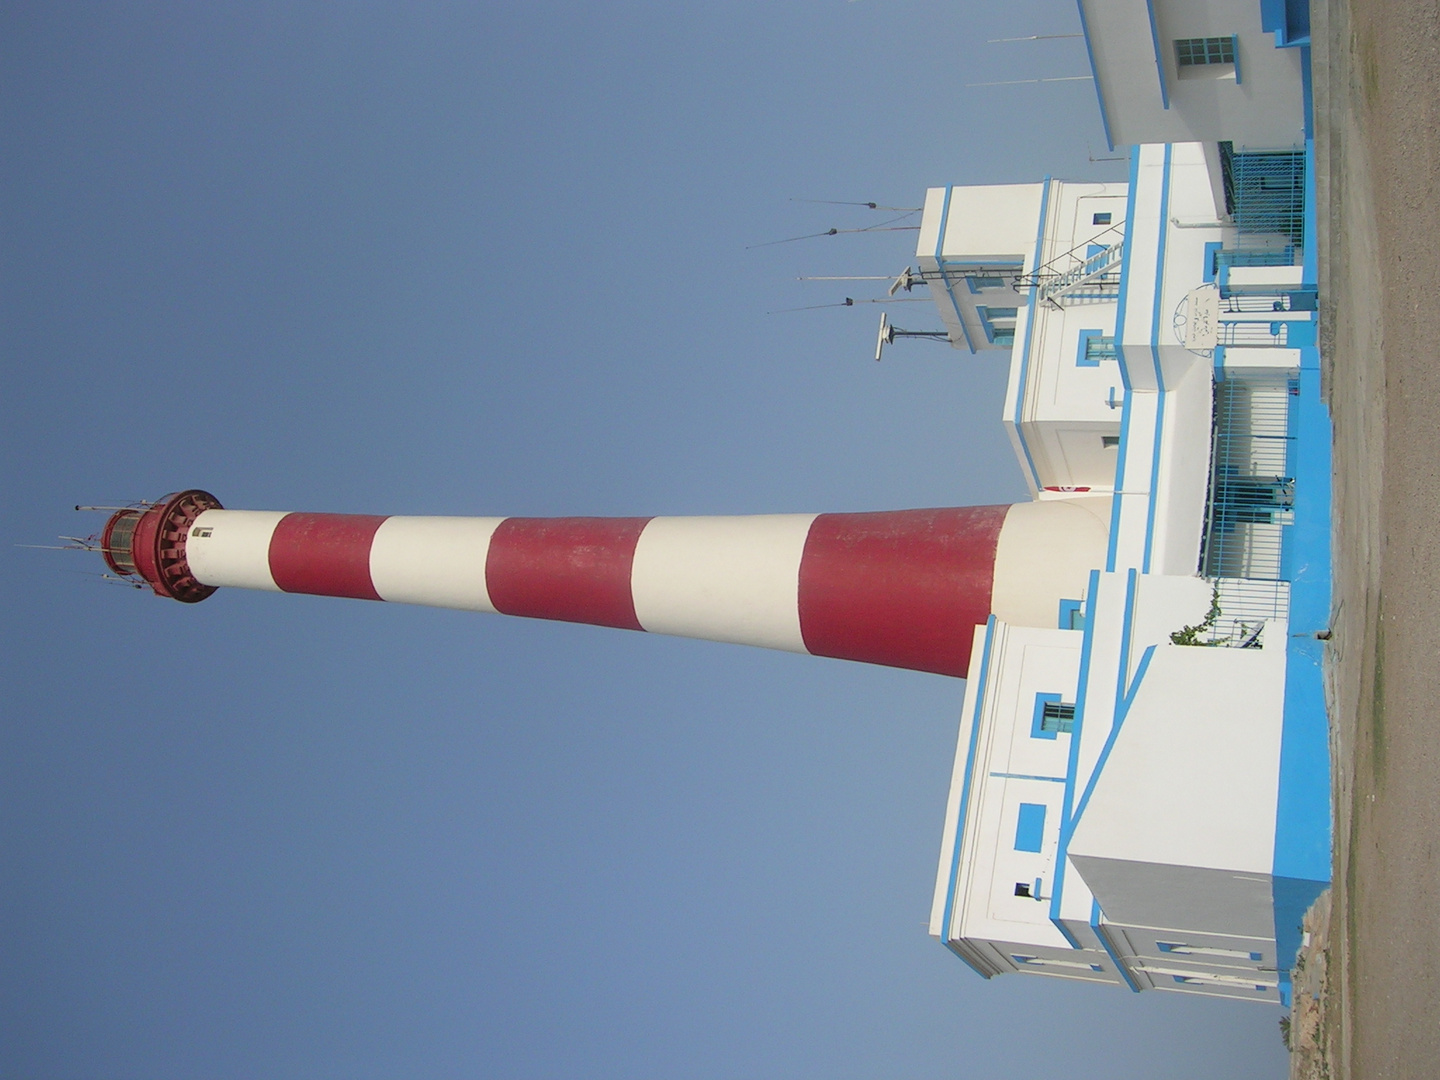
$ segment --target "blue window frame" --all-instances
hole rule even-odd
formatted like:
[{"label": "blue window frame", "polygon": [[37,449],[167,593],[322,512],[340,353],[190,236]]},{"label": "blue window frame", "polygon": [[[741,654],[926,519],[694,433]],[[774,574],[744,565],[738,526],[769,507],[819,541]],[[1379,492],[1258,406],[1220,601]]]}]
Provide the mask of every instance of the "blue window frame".
[{"label": "blue window frame", "polygon": [[1117,360],[1115,337],[1105,335],[1103,331],[1096,329],[1086,329],[1079,332],[1076,365],[1082,367],[1099,367],[1101,360]]},{"label": "blue window frame", "polygon": [[1032,718],[1031,738],[1055,739],[1059,733],[1072,733],[1075,715],[1075,704],[1063,701],[1059,693],[1037,693]]},{"label": "blue window frame", "polygon": [[1092,224],[1097,225],[1108,225],[1112,223],[1112,214],[1108,212],[1093,213],[1092,220]]},{"label": "blue window frame", "polygon": [[1045,804],[1020,803],[1014,847],[1018,851],[1037,853],[1042,851],[1046,809]]}]

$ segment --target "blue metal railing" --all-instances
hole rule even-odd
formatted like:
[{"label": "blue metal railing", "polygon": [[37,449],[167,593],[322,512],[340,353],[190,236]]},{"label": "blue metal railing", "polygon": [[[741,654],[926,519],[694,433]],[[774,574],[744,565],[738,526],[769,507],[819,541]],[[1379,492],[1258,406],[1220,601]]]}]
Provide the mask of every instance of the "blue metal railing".
[{"label": "blue metal railing", "polygon": [[1211,464],[1199,572],[1207,578],[1281,579],[1282,528],[1293,519],[1294,486],[1289,421],[1295,382],[1271,375],[1246,378],[1229,376],[1214,387]]},{"label": "blue metal railing", "polygon": [[1236,150],[1231,142],[1221,142],[1219,146],[1226,208],[1241,234],[1281,234],[1298,247],[1303,243],[1304,222],[1305,157],[1302,150]]}]

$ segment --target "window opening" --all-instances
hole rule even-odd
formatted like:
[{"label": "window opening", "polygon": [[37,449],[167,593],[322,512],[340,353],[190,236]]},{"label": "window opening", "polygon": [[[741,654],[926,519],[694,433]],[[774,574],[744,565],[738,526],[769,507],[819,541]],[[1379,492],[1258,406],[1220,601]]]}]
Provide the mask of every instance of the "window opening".
[{"label": "window opening", "polygon": [[1061,733],[1068,733],[1072,731],[1075,714],[1075,704],[1063,702],[1044,702],[1042,706],[1042,714],[1041,727],[1042,731]]},{"label": "window opening", "polygon": [[1118,449],[1120,442],[1120,436],[1115,436],[1105,435],[1101,437],[1102,449]]},{"label": "window opening", "polygon": [[[1005,347],[1013,347],[1015,334],[1013,320],[1018,316],[1018,308],[1014,307],[993,308],[977,304],[977,312],[980,317],[987,339],[990,343]],[[997,320],[1009,320],[1005,325],[997,325]]]},{"label": "window opening", "polygon": [[1037,693],[1032,720],[1031,738],[1054,739],[1061,733],[1072,733],[1075,715],[1075,703],[1063,702],[1059,693]]},{"label": "window opening", "polygon": [[1098,367],[1102,361],[1119,359],[1114,335],[1106,335],[1099,329],[1086,329],[1079,332],[1076,365],[1082,367]]},{"label": "window opening", "polygon": [[1109,212],[1103,212],[1101,213],[1095,213],[1092,218],[1092,224],[1097,225],[1108,225],[1112,223],[1112,214]]},{"label": "window opening", "polygon": [[1175,47],[1178,66],[1182,68],[1209,65],[1228,64],[1232,66],[1235,62],[1235,40],[1233,36],[1216,37],[1190,38],[1175,40]]}]

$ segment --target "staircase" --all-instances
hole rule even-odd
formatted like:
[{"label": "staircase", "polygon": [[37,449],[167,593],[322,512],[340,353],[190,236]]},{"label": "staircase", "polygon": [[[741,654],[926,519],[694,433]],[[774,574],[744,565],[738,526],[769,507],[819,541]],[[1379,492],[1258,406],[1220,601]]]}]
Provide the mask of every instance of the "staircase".
[{"label": "staircase", "polygon": [[[1121,261],[1124,246],[1123,240],[1101,250],[1086,258],[1070,270],[1045,280],[1039,287],[1038,297],[1041,302],[1052,302],[1088,285],[1104,279]],[[1112,280],[1104,284],[1116,284]]]}]

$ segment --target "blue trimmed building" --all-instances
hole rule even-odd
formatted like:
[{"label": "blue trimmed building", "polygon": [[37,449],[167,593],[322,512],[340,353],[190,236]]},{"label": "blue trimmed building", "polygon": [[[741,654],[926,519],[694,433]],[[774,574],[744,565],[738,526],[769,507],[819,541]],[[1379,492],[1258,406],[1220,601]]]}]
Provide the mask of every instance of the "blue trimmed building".
[{"label": "blue trimmed building", "polygon": [[[930,190],[916,255],[954,347],[1012,353],[1004,420],[1035,500],[1090,495],[1109,510],[1109,547],[1082,594],[1061,602],[1052,628],[1010,625],[993,617],[975,639],[937,878],[930,932],[983,977],[1022,971],[1123,986],[1286,1003],[1304,910],[1330,882],[1330,760],[1321,663],[1330,609],[1330,422],[1319,388],[1313,146],[1308,137],[1308,21],[1286,4],[1235,5],[1250,21],[1229,35],[1209,32],[1231,14],[1225,5],[1080,3],[1111,137],[1134,142],[1128,183],[1067,182]],[[1151,119],[1110,70],[1134,52],[1137,25],[1154,83]]]}]

